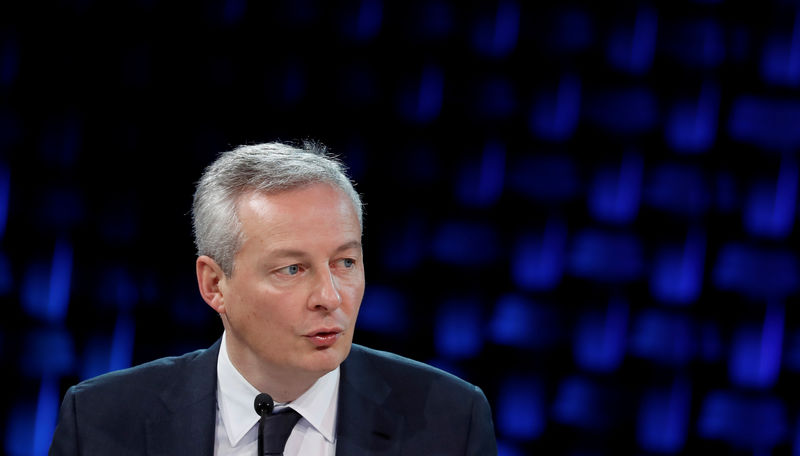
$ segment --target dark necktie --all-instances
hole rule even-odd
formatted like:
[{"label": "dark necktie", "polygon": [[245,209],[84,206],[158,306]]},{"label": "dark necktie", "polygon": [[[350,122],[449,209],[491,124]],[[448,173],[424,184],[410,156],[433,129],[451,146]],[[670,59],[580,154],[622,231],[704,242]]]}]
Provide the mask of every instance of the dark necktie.
[{"label": "dark necktie", "polygon": [[264,433],[263,437],[264,441],[264,450],[263,455],[282,455],[287,440],[292,430],[297,422],[301,417],[299,413],[289,407],[280,412],[264,416]]}]

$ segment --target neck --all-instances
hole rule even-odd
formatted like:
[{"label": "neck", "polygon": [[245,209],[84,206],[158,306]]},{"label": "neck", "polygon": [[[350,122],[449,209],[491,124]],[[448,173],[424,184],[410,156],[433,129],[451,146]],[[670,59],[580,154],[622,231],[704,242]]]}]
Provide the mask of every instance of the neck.
[{"label": "neck", "polygon": [[275,401],[284,403],[294,401],[314,385],[314,383],[325,373],[319,374],[287,369],[264,364],[261,360],[254,356],[242,356],[243,350],[236,350],[237,340],[226,332],[227,355],[235,369],[254,387],[260,392],[269,394]]}]

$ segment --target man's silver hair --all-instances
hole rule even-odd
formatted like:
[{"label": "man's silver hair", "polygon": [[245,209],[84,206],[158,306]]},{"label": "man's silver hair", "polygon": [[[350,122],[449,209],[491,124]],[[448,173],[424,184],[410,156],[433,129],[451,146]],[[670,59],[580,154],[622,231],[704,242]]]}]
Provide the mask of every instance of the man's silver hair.
[{"label": "man's silver hair", "polygon": [[352,201],[360,223],[363,228],[361,199],[346,174],[343,164],[328,152],[325,146],[314,142],[305,142],[299,147],[277,142],[244,146],[221,154],[212,164],[207,167],[197,185],[192,208],[195,242],[198,255],[207,255],[218,263],[227,277],[232,275],[234,267],[234,257],[244,241],[236,206],[241,195],[252,190],[270,194],[319,183],[331,184],[341,189]]}]

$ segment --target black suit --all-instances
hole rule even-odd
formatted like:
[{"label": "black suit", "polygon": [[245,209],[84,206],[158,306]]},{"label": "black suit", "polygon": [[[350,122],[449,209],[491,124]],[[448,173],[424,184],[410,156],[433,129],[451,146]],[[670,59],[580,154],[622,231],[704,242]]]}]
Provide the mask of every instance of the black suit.
[{"label": "black suit", "polygon": [[[209,456],[213,454],[216,412],[216,366],[220,341],[208,349],[197,351],[178,357],[160,359],[137,367],[104,375],[73,386],[66,394],[50,451],[50,455],[188,455]],[[341,367],[337,428],[336,456],[387,455],[493,455],[497,453],[489,404],[480,389],[442,371],[395,355],[355,345]]]}]

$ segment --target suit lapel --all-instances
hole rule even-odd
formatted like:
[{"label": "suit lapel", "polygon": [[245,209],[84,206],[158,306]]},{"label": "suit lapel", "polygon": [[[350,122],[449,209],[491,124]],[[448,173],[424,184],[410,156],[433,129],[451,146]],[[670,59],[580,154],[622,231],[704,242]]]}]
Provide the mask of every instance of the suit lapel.
[{"label": "suit lapel", "polygon": [[176,373],[174,383],[163,390],[161,397],[169,413],[147,420],[147,441],[148,455],[164,455],[187,454],[199,456],[213,456],[216,416],[216,366],[220,345],[220,339],[213,346],[199,354],[196,358],[188,362],[183,372]]},{"label": "suit lapel", "polygon": [[337,456],[358,456],[366,454],[387,456],[400,454],[401,436],[405,419],[384,406],[391,393],[391,386],[369,366],[370,362],[358,345],[353,345],[350,355],[341,366],[341,373],[337,422],[337,437],[336,452]]}]

